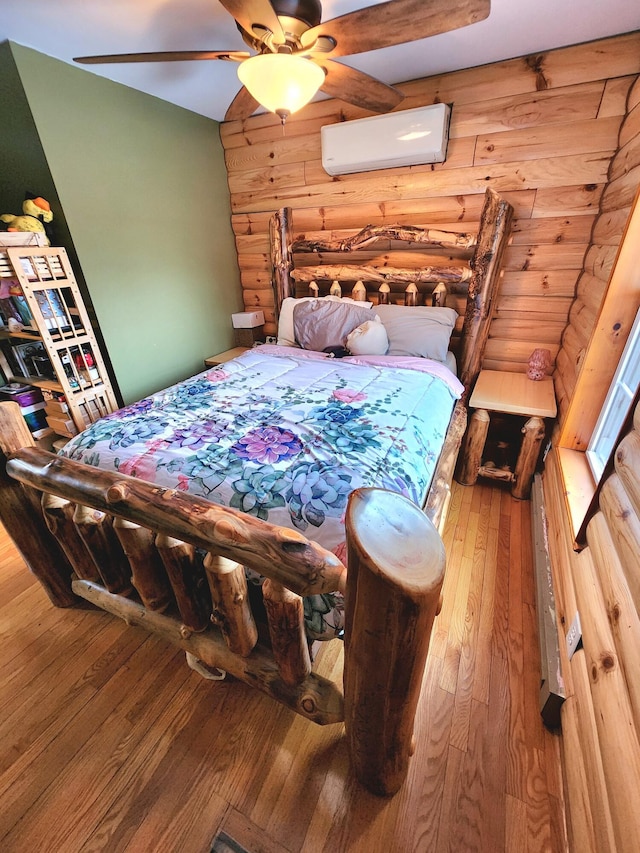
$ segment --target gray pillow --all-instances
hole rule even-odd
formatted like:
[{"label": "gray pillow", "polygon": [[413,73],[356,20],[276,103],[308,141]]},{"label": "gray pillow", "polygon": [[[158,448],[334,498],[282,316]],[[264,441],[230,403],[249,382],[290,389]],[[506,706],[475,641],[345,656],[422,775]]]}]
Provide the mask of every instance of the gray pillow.
[{"label": "gray pillow", "polygon": [[449,308],[420,306],[416,307],[407,307],[399,305],[378,305],[373,310],[380,318],[385,327],[389,341],[388,355],[425,357],[445,363],[451,335],[458,315],[454,309]]},{"label": "gray pillow", "polygon": [[295,339],[302,348],[320,352],[330,346],[345,346],[347,337],[351,331],[372,317],[371,309],[359,307],[353,303],[327,302],[320,300],[302,302],[294,307],[293,315]]}]

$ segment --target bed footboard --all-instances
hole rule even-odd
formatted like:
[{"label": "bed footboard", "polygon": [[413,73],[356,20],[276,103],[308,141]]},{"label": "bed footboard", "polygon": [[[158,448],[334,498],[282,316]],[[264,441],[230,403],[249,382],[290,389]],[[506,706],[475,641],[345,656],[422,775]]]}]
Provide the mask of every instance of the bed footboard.
[{"label": "bed footboard", "polygon": [[[54,605],[65,607],[87,601],[190,652],[209,666],[221,668],[318,724],[344,723],[356,778],[377,795],[391,795],[399,789],[408,770],[415,713],[444,574],[445,554],[440,536],[428,517],[403,496],[378,489],[358,489],[350,496],[346,516],[349,572],[335,556],[300,534],[191,495],[83,465],[35,448],[17,403],[1,403],[0,408],[0,517],[30,569],[40,580]],[[301,597],[336,590],[345,592],[345,689],[312,671],[305,640]],[[261,640],[249,604],[244,566],[267,577],[263,587],[270,642]]]}]

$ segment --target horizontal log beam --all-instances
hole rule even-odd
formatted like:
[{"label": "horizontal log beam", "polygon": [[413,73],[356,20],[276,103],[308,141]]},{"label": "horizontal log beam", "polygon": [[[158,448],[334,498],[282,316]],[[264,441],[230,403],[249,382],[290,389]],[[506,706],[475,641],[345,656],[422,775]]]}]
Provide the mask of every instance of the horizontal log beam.
[{"label": "horizontal log beam", "polygon": [[515,482],[515,477],[514,473],[507,469],[502,469],[486,465],[482,465],[478,471],[478,476],[498,481],[509,482]]},{"label": "horizontal log beam", "polygon": [[26,448],[13,455],[7,464],[7,472],[13,477],[38,489],[140,524],[229,558],[281,583],[300,595],[320,594],[345,589],[346,569],[336,556],[296,531],[270,524],[246,514],[214,504],[202,498],[157,486],[142,480],[101,470],[34,448]]},{"label": "horizontal log beam", "polygon": [[297,252],[339,251],[343,252],[356,251],[377,241],[386,239],[456,248],[469,249],[475,246],[477,238],[475,234],[450,232],[436,229],[424,229],[414,226],[392,225],[383,225],[377,226],[367,225],[356,234],[348,238],[325,241],[305,239],[294,240],[291,251]]},{"label": "horizontal log beam", "polygon": [[605,780],[607,787],[617,851],[621,853],[636,853],[640,848],[640,817],[637,806],[637,792],[640,788],[640,743],[634,726],[631,705],[624,679],[624,674],[616,650],[597,572],[590,550],[585,548],[576,559],[574,578],[577,600],[583,632],[582,637],[601,754]]},{"label": "horizontal log beam", "polygon": [[441,527],[446,519],[446,514],[450,497],[453,474],[462,440],[467,426],[467,408],[459,401],[455,407],[450,421],[445,440],[432,481],[424,511],[435,527],[442,533]]},{"label": "horizontal log beam", "polygon": [[229,650],[224,640],[217,632],[189,633],[180,619],[154,611],[147,610],[140,603],[109,593],[96,583],[84,580],[73,580],[72,587],[75,594],[133,625],[140,626],[192,654],[209,667],[223,670],[249,685],[260,690],[297,713],[321,725],[343,722],[344,716],[342,693],[334,683],[313,672],[301,683],[293,685],[285,683],[279,674],[277,666],[269,651],[256,646],[249,657],[243,657]]},{"label": "horizontal log beam", "polygon": [[467,267],[445,266],[440,267],[434,266],[417,269],[406,269],[386,267],[380,269],[372,266],[325,265],[319,266],[297,267],[291,271],[291,276],[295,281],[304,282],[319,280],[358,281],[377,282],[398,281],[412,283],[464,282],[470,280],[472,276],[471,269]]}]

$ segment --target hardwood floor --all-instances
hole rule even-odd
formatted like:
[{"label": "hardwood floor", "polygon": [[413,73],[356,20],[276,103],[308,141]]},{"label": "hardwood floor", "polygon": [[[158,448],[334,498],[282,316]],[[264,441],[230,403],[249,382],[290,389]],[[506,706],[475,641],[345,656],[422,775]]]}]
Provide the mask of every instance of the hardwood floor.
[{"label": "hardwood floor", "polygon": [[[3,853],[78,853],[82,851],[185,853],[210,851],[215,834],[221,829],[253,853],[322,853],[404,853],[566,851],[559,737],[543,728],[538,711],[539,666],[532,563],[529,502],[518,502],[498,486],[455,487],[445,537],[448,559],[443,608],[436,621],[415,731],[417,744],[406,783],[394,799],[380,799],[364,791],[351,777],[341,726],[318,727],[240,683],[206,681],[187,667],[182,653],[106,614],[88,609],[53,609],[4,533],[0,533],[0,847]],[[322,647],[317,664],[324,674],[341,672],[341,645],[335,641]]]}]

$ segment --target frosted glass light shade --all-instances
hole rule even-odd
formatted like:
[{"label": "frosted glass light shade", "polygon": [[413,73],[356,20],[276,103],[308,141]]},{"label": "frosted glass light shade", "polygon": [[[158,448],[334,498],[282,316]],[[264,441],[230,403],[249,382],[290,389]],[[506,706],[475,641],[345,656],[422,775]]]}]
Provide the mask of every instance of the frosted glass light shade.
[{"label": "frosted glass light shade", "polygon": [[324,81],[324,72],[318,65],[305,58],[288,54],[262,54],[249,58],[240,64],[238,70],[239,79],[257,101],[267,109],[283,118],[305,106],[314,96]]}]

